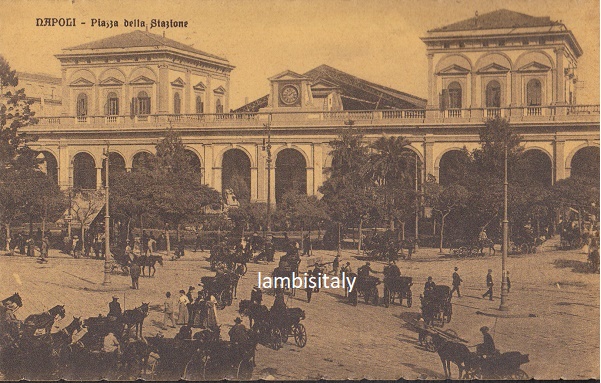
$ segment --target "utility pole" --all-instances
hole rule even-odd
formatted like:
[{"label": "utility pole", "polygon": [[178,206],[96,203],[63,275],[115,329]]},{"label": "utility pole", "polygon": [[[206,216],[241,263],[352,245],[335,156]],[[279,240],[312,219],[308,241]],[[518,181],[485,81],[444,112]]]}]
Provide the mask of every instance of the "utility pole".
[{"label": "utility pole", "polygon": [[105,255],[104,272],[104,276],[103,285],[107,285],[110,284],[110,273],[111,269],[110,260],[110,227],[109,204],[109,180],[110,144],[107,142],[105,157],[105,223]]},{"label": "utility pole", "polygon": [[502,266],[501,303],[500,301],[499,311],[507,311],[510,309],[507,305],[507,282],[506,265],[508,253],[509,236],[508,233],[508,146],[508,137],[505,137],[504,152],[504,199],[502,228],[503,232]]},{"label": "utility pole", "polygon": [[271,147],[271,130],[272,114],[268,114],[268,123],[263,125],[266,129],[266,135],[267,137],[263,144],[263,150],[266,151],[267,156],[266,160],[267,164],[267,235],[271,235],[271,166],[272,160]]},{"label": "utility pole", "polygon": [[415,230],[414,249],[415,253],[418,249],[419,227],[419,218],[420,198],[418,184],[418,163],[419,159],[417,153],[415,155],[415,177],[414,181],[415,185],[416,200],[415,215]]}]

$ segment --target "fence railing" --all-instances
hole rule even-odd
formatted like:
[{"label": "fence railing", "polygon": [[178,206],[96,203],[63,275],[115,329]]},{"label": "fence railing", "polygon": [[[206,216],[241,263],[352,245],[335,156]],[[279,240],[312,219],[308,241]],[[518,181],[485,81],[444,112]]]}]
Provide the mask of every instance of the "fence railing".
[{"label": "fence railing", "polygon": [[42,127],[51,126],[58,129],[76,126],[80,129],[97,129],[105,126],[111,129],[126,128],[173,127],[221,127],[236,126],[261,127],[268,121],[270,113],[274,124],[281,126],[348,125],[392,125],[405,123],[410,125],[436,123],[462,124],[468,122],[483,122],[490,118],[503,117],[515,122],[539,121],[543,120],[554,121],[599,121],[600,105],[555,105],[553,106],[536,106],[501,108],[479,108],[439,110],[435,109],[401,109],[362,111],[313,111],[291,112],[250,113],[200,114],[173,114],[125,116],[64,116],[38,117],[38,126]]}]

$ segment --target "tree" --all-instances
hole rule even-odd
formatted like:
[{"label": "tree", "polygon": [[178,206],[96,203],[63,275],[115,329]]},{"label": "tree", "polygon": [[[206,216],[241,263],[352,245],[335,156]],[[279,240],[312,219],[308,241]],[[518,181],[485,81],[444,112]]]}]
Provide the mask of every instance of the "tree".
[{"label": "tree", "polygon": [[81,241],[85,244],[85,233],[86,227],[88,227],[99,213],[105,202],[105,193],[101,190],[81,190],[76,193],[74,198],[71,201],[71,212],[74,220],[81,225]]},{"label": "tree", "polygon": [[459,208],[464,207],[469,197],[469,192],[464,186],[457,184],[453,184],[446,187],[442,187],[438,183],[432,182],[427,182],[425,185],[426,202],[432,207],[432,209],[440,214],[440,231],[439,250],[442,254],[443,249],[445,221],[446,217],[452,212]]},{"label": "tree", "polygon": [[326,207],[324,203],[315,196],[309,196],[301,194],[296,191],[290,191],[283,195],[282,202],[278,208],[281,209],[285,216],[289,219],[294,228],[300,228],[304,231],[305,229],[310,230],[318,225],[319,222],[328,220],[329,218],[326,212]]}]

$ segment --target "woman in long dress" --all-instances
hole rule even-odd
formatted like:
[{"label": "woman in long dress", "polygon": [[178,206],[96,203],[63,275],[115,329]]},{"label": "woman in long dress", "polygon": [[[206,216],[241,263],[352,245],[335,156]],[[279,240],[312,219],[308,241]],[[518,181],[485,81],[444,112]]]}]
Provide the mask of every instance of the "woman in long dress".
[{"label": "woman in long dress", "polygon": [[189,319],[189,314],[187,305],[189,302],[188,298],[184,290],[180,290],[180,296],[178,300],[178,304],[179,310],[177,322],[178,325],[185,325],[188,323]]},{"label": "woman in long dress", "polygon": [[217,307],[216,309],[217,302],[216,298],[212,295],[211,295],[209,300],[206,301],[206,306],[207,312],[206,319],[205,328],[209,329],[213,329],[218,327],[217,314]]}]

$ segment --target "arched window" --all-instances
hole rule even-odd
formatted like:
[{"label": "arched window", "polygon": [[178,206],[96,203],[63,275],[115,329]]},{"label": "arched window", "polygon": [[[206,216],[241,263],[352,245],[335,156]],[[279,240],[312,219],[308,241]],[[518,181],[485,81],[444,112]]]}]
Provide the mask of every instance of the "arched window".
[{"label": "arched window", "polygon": [[179,93],[176,92],[174,95],[174,114],[181,114],[181,99]]},{"label": "arched window", "polygon": [[107,96],[107,101],[105,107],[105,114],[109,116],[114,116],[119,115],[119,99],[116,93],[114,92],[110,92]]},{"label": "arched window", "polygon": [[77,116],[87,116],[88,112],[88,99],[87,94],[83,93],[80,93],[77,98],[76,110]]},{"label": "arched window", "polygon": [[223,106],[220,99],[217,99],[216,102],[216,113],[218,114],[222,114],[223,112]]},{"label": "arched window", "polygon": [[501,105],[501,87],[498,81],[494,80],[487,83],[486,89],[486,108],[499,108]]},{"label": "arched window", "polygon": [[527,87],[526,91],[527,95],[527,106],[538,106],[542,105],[542,89],[541,82],[537,79],[532,79],[527,83]]},{"label": "arched window", "polygon": [[449,108],[452,109],[461,109],[462,107],[462,90],[461,85],[457,82],[453,82],[448,85],[449,101]]},{"label": "arched window", "polygon": [[197,96],[196,99],[196,113],[198,114],[202,114],[204,111],[204,105],[201,96]]},{"label": "arched window", "polygon": [[134,114],[139,115],[149,115],[150,113],[150,98],[146,92],[144,91],[140,91],[137,96],[136,100],[134,100],[134,104],[136,109]]}]

